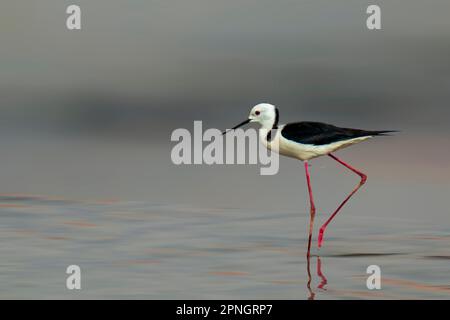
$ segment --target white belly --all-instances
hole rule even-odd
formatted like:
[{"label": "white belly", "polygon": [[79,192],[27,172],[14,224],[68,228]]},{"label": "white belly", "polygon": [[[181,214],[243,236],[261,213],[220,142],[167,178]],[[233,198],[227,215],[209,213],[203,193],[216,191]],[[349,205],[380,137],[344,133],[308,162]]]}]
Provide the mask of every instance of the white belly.
[{"label": "white belly", "polygon": [[304,161],[324,155],[326,155],[337,150],[371,138],[373,136],[367,136],[355,138],[347,140],[338,141],[330,144],[322,145],[303,144],[288,140],[281,136],[281,130],[277,130],[275,137],[271,142],[266,141],[267,131],[262,133],[263,129],[260,133],[260,137],[264,146],[269,149],[277,152],[282,155]]}]

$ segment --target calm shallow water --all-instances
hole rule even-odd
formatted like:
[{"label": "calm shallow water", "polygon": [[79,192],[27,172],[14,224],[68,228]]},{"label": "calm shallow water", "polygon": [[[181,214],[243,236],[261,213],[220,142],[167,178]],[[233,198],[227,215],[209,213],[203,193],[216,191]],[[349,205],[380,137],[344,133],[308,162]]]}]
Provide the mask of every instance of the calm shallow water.
[{"label": "calm shallow water", "polygon": [[[154,299],[308,299],[356,299],[450,298],[450,228],[443,226],[428,226],[415,220],[409,221],[397,218],[374,218],[354,216],[348,212],[340,219],[346,222],[330,225],[323,249],[314,252],[310,262],[311,290],[307,288],[308,272],[305,256],[308,216],[303,212],[279,212],[230,208],[192,207],[140,202],[110,201],[78,201],[60,198],[15,194],[2,194],[0,198],[0,257],[0,298],[68,299],[123,298]],[[65,288],[66,267],[72,264],[80,265],[82,274],[82,290],[70,291]],[[380,265],[382,275],[382,290],[369,291],[366,287],[366,267],[372,264]],[[319,261],[322,267],[317,270]]]}]

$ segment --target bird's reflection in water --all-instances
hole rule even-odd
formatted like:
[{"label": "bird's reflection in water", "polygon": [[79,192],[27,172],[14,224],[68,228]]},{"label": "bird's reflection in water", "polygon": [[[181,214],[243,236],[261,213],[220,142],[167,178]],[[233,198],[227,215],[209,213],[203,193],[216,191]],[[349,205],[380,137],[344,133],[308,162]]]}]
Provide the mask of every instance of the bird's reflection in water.
[{"label": "bird's reflection in water", "polygon": [[320,289],[326,290],[327,289],[323,287],[327,284],[327,280],[326,278],[322,272],[321,264],[321,260],[319,256],[317,258],[317,273],[321,280],[320,284],[318,286],[319,290]]},{"label": "bird's reflection in water", "polygon": [[[327,284],[327,280],[325,276],[322,271],[322,264],[321,260],[319,256],[317,256],[317,274],[320,279],[320,282],[317,288],[322,290],[326,290],[325,285]],[[307,273],[308,277],[307,288],[309,292],[309,295],[308,300],[314,300],[315,298],[315,293],[312,289],[311,286],[312,278],[310,265],[311,267],[311,258],[309,255],[307,258]]]}]

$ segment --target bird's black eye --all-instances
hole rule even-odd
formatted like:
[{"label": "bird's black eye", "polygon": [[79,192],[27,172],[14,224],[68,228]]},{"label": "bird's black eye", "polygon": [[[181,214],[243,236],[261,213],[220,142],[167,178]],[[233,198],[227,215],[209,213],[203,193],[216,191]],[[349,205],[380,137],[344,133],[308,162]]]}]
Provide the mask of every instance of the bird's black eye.
[{"label": "bird's black eye", "polygon": [[255,111],[255,115],[260,115],[260,111]]}]

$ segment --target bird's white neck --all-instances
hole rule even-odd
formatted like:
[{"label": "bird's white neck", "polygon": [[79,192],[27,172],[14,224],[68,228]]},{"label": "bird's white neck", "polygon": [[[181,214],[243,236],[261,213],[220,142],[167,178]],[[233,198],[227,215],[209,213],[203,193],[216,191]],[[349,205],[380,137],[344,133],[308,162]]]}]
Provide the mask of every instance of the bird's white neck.
[{"label": "bird's white neck", "polygon": [[260,125],[261,125],[261,129],[271,130],[273,128],[275,121],[274,119],[263,119],[259,121]]},{"label": "bird's white neck", "polygon": [[269,133],[272,129],[276,129],[274,126],[276,120],[274,118],[270,118],[268,119],[262,119],[259,121],[258,121],[261,126],[259,130],[259,134],[260,138],[264,145],[266,145],[268,141],[267,142],[267,137]]},{"label": "bird's white neck", "polygon": [[267,136],[269,132],[272,129],[268,129],[266,128],[262,127],[260,128],[258,134],[259,132],[260,141],[264,142],[263,143],[267,142]]}]

